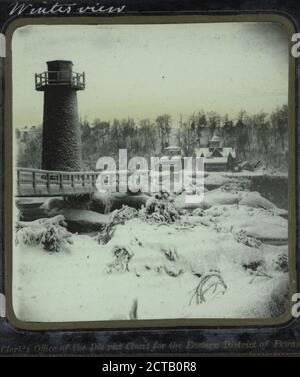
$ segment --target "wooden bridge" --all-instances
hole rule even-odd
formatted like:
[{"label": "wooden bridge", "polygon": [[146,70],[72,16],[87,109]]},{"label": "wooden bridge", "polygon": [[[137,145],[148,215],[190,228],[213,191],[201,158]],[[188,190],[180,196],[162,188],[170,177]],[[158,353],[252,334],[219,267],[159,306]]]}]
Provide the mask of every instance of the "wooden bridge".
[{"label": "wooden bridge", "polygon": [[[16,168],[17,182],[16,192],[15,196],[20,197],[66,196],[88,194],[95,192],[97,189],[96,185],[97,179],[102,172],[79,172],[57,171],[51,171],[27,168]],[[116,187],[118,187],[119,183],[118,171],[111,171],[105,170],[105,175],[104,182],[108,183],[108,179],[107,176],[111,174],[115,176],[116,182]],[[126,173],[129,177],[132,173],[127,170],[122,172]],[[148,171],[144,173],[148,175]]]},{"label": "wooden bridge", "polygon": [[[83,172],[54,171],[26,168],[16,168],[17,183],[15,191],[15,196],[20,197],[42,197],[65,196],[89,194],[97,191],[96,183],[101,171]],[[144,174],[151,180],[158,182],[158,187],[162,188],[163,184],[163,176],[168,177],[168,172],[166,171],[163,173],[160,166],[159,171],[153,172],[153,176],[148,170],[143,171],[139,169],[139,174]],[[116,189],[124,178],[119,176],[120,171],[110,171],[106,170],[102,172],[105,173],[104,182],[108,184],[108,175],[111,174],[115,176],[116,182]],[[181,174],[181,170],[175,173],[171,167],[170,173],[171,183],[170,189],[173,190],[173,179],[178,178]],[[134,171],[124,170],[126,181]]]},{"label": "wooden bridge", "polygon": [[22,168],[17,168],[16,172],[17,174],[17,179],[16,196],[21,197],[30,197],[53,196],[61,196],[93,193],[96,189],[96,181],[99,173],[93,172],[77,172],[55,171],[40,170],[36,169]]}]

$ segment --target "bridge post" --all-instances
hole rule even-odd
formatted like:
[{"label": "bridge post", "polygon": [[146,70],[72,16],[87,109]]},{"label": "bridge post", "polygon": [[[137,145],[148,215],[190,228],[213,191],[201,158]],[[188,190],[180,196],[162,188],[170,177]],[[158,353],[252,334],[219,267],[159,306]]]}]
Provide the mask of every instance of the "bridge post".
[{"label": "bridge post", "polygon": [[46,175],[46,184],[48,195],[50,192],[50,173],[47,172]]},{"label": "bridge post", "polygon": [[33,190],[35,194],[36,188],[36,175],[34,170],[32,173],[32,180]]},{"label": "bridge post", "polygon": [[73,190],[74,188],[74,174],[71,174],[71,186]]},{"label": "bridge post", "polygon": [[35,84],[36,90],[44,92],[43,136],[42,147],[42,167],[44,170],[65,171],[81,171],[81,145],[77,98],[77,90],[83,90],[85,87],[85,75],[77,73],[72,71],[73,64],[71,61],[59,60],[47,62],[48,70],[43,73],[35,75]]},{"label": "bridge post", "polygon": [[63,175],[61,172],[59,175],[59,186],[61,191],[63,191],[64,186],[63,183]]}]

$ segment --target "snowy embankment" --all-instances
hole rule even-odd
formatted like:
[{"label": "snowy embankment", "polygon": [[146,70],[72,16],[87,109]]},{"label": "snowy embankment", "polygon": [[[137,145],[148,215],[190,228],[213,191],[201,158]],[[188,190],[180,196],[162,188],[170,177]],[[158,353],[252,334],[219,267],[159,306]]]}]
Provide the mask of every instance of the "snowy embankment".
[{"label": "snowy embankment", "polygon": [[[287,243],[287,220],[279,215],[281,211],[267,201],[253,197],[252,193],[238,193],[227,193],[216,190],[210,194],[214,203],[213,207],[207,198],[209,208],[199,209],[193,214],[186,214],[174,223],[148,223],[139,218],[133,218],[115,226],[113,236],[108,243],[102,245],[89,235],[72,234],[72,244],[56,253],[44,251],[41,245],[35,246],[17,245],[14,249],[14,279],[13,301],[15,313],[19,319],[26,321],[80,321],[129,319],[133,303],[137,302],[137,319],[185,318],[267,318],[282,315],[288,294],[289,276],[287,269],[288,248]],[[116,250],[126,251],[123,268],[119,268],[121,255],[117,255]],[[276,246],[260,242],[277,239],[286,245]],[[196,289],[206,278],[199,303]],[[223,202],[216,199],[223,196]],[[232,203],[232,196],[238,199]]]}]

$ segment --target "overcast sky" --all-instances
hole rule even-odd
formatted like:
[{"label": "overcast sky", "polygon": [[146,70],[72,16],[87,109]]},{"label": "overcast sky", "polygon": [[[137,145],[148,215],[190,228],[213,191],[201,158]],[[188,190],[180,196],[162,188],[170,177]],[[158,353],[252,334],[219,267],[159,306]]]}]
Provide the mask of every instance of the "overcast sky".
[{"label": "overcast sky", "polygon": [[78,92],[79,114],[91,120],[98,118],[105,120],[132,117],[136,119],[149,118],[153,119],[160,114],[169,113],[176,124],[181,114],[185,117],[201,109],[208,111],[212,110],[235,117],[241,108],[252,114],[261,110],[269,112],[279,105],[286,104],[288,99],[288,38],[286,32],[279,24],[269,23],[210,23],[208,24],[146,25],[106,25],[98,26],[90,25],[50,26],[42,25],[22,27],[16,30],[13,37],[13,112],[14,126],[21,127],[42,124],[43,93],[34,91],[34,72],[40,73],[46,70],[46,61],[61,59],[72,60],[74,64],[74,71],[86,73],[86,90]]}]

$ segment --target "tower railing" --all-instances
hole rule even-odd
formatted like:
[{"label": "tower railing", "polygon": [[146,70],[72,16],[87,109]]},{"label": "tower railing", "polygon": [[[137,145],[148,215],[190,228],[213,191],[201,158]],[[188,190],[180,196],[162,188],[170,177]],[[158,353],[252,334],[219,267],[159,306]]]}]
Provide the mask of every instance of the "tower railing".
[{"label": "tower railing", "polygon": [[85,87],[85,73],[79,73],[71,71],[46,71],[39,74],[35,74],[35,86],[36,90],[44,90],[45,87],[53,85],[53,86],[62,85],[66,85],[79,90],[83,90]]}]

